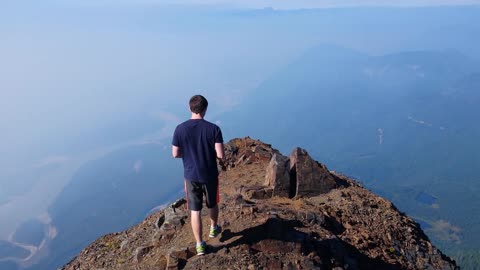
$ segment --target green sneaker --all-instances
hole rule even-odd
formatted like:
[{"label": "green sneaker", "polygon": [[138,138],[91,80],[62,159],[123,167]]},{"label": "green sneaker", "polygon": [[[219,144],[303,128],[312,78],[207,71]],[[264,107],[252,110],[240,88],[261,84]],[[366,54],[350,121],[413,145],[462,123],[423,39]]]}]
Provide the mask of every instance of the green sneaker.
[{"label": "green sneaker", "polygon": [[210,227],[209,237],[212,238],[216,237],[217,236],[221,233],[222,230],[220,226],[218,225],[214,226],[216,227]]},{"label": "green sneaker", "polygon": [[197,255],[204,255],[206,252],[206,244],[207,243],[203,242],[199,245],[197,243],[196,247]]}]

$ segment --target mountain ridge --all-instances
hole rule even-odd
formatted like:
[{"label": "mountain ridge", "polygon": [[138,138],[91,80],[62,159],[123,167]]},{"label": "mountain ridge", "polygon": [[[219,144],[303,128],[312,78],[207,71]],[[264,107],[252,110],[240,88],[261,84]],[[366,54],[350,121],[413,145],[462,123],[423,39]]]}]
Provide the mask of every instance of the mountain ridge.
[{"label": "mountain ridge", "polygon": [[223,230],[219,238],[209,240],[210,252],[204,256],[195,256],[193,238],[184,199],[180,199],[164,209],[149,216],[142,222],[122,232],[109,234],[98,239],[62,268],[66,270],[79,269],[379,269],[458,269],[456,263],[432,245],[418,224],[401,212],[390,202],[365,189],[357,182],[338,173],[328,170],[326,166],[312,159],[304,149],[295,148],[288,158],[269,145],[248,137],[232,140],[225,145],[228,169],[220,174],[221,187],[220,220]]}]

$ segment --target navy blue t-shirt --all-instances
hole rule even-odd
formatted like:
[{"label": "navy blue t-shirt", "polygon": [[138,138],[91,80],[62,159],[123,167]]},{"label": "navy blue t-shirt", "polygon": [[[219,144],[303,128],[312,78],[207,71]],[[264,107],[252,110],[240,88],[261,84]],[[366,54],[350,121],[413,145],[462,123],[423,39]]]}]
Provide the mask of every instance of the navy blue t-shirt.
[{"label": "navy blue t-shirt", "polygon": [[222,132],[218,126],[203,119],[189,119],[176,127],[171,145],[179,147],[183,162],[184,168],[184,178],[189,181],[205,183],[213,179],[217,179],[218,173],[216,158],[215,143],[223,143]]}]

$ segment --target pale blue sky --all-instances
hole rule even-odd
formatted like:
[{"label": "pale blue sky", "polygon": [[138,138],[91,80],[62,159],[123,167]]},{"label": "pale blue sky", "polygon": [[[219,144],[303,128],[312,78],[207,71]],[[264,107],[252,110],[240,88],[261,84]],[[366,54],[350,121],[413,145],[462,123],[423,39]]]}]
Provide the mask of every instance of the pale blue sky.
[{"label": "pale blue sky", "polygon": [[243,8],[256,8],[271,7],[281,9],[319,8],[337,7],[368,6],[399,6],[403,7],[408,6],[424,6],[447,5],[478,5],[480,2],[479,0],[397,0],[318,0],[239,0],[100,0],[86,0],[77,2],[85,4],[96,5],[106,4],[110,5],[131,4],[137,5],[140,4],[148,4],[163,5],[167,4],[174,5],[200,5],[219,6]]},{"label": "pale blue sky", "polygon": [[66,6],[114,6],[118,7],[127,5],[132,6],[152,5],[159,6],[203,6],[214,7],[237,8],[260,8],[271,7],[277,9],[297,9],[320,8],[345,7],[385,6],[394,7],[410,7],[454,5],[480,5],[480,0],[360,0],[289,0],[78,0],[74,1],[52,0],[39,1],[26,0],[8,1],[3,4],[4,6],[13,5],[20,5],[41,6],[45,7],[52,4]]}]

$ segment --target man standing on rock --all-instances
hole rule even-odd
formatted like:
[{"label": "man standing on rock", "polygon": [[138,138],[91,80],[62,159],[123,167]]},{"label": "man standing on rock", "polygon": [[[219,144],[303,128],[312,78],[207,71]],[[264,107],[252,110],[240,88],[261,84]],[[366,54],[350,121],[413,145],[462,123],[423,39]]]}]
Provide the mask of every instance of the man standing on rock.
[{"label": "man standing on rock", "polygon": [[223,166],[224,153],[222,132],[218,126],[205,120],[204,119],[208,105],[206,98],[200,95],[196,95],[190,98],[189,104],[191,113],[191,118],[177,126],[174,133],[172,143],[172,153],[174,158],[182,158],[184,167],[184,179],[186,196],[188,208],[191,210],[191,225],[196,241],[196,248],[198,256],[206,253],[206,244],[203,240],[202,235],[202,225],[201,212],[204,194],[206,198],[206,205],[209,210],[210,224],[210,228],[209,237],[215,237],[220,233],[221,229],[217,223],[218,221],[219,183],[218,179],[217,158]]}]

